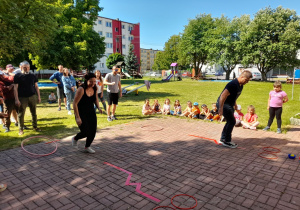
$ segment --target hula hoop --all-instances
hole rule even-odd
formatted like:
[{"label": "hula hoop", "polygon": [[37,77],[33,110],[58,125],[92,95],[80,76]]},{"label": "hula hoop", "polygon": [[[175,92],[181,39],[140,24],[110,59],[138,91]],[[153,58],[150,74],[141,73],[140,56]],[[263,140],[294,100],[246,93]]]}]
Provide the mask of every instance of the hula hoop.
[{"label": "hula hoop", "polygon": [[24,144],[23,146],[25,140],[29,140],[35,138],[46,138],[50,140],[52,140],[52,139],[46,136],[32,136],[34,137],[30,137],[25,139],[21,142],[21,146],[23,150],[24,151],[29,154],[33,156],[41,157],[43,156],[47,156],[52,154],[55,153],[58,147],[57,143],[55,142],[57,141],[52,141],[52,143],[55,143],[55,147],[56,146],[54,150],[50,153],[46,154],[38,154],[32,153],[28,151],[24,148]]},{"label": "hula hoop", "polygon": [[[257,155],[262,158],[269,159],[277,159],[278,158],[276,154],[264,152],[260,153]],[[265,154],[272,155],[275,157],[273,158],[264,156],[261,154]]]},{"label": "hula hoop", "polygon": [[164,129],[163,127],[157,126],[155,126],[159,128],[155,129],[143,129],[149,127],[153,127],[153,125],[143,125],[145,126],[141,126],[141,130],[142,129],[146,131],[160,131]]},{"label": "hula hoop", "polygon": [[[196,198],[190,195],[186,194],[180,194],[173,196],[171,200],[171,204],[176,208],[186,210],[195,208],[197,206],[197,202]],[[187,196],[194,199],[196,203],[194,206],[187,208],[182,208],[177,206],[173,203],[173,199],[178,196]]]},{"label": "hula hoop", "polygon": [[[279,153],[282,151],[280,149],[272,147],[264,147],[263,150],[264,152],[269,153]],[[273,149],[276,151],[271,151],[266,149]]]},{"label": "hula hoop", "polygon": [[166,206],[159,206],[155,208],[152,210],[157,210],[159,208],[169,208],[175,210],[177,210],[172,207]]}]

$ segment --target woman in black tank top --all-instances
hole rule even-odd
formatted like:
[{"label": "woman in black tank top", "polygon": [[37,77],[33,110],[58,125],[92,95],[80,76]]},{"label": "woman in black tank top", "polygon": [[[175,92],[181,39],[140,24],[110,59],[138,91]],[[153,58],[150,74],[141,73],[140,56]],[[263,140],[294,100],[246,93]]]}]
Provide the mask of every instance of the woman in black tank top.
[{"label": "woman in black tank top", "polygon": [[94,108],[94,103],[100,112],[97,94],[96,77],[94,73],[89,73],[85,75],[85,81],[83,86],[79,87],[76,93],[73,105],[75,117],[76,122],[80,130],[80,131],[76,136],[72,138],[72,145],[77,148],[77,142],[79,139],[86,138],[85,152],[92,153],[96,153],[90,146],[94,139],[96,133],[97,125],[97,121],[96,114]]}]

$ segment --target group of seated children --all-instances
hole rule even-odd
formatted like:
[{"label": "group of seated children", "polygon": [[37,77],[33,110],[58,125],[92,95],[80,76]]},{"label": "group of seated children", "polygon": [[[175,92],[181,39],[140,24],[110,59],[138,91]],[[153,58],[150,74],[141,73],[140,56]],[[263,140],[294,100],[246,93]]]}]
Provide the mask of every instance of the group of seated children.
[{"label": "group of seated children", "polygon": [[235,126],[243,126],[244,129],[249,129],[256,130],[256,128],[259,124],[258,120],[257,122],[258,117],[255,112],[255,108],[253,105],[249,105],[248,108],[247,113],[245,116],[241,111],[241,105],[237,105],[237,108],[234,114],[234,116],[236,120],[236,122]]},{"label": "group of seated children", "polygon": [[212,110],[208,109],[207,105],[204,104],[201,106],[202,110],[200,111],[199,105],[196,101],[192,106],[192,102],[190,101],[187,102],[187,106],[185,110],[183,112],[179,100],[175,100],[174,106],[174,110],[171,110],[170,100],[166,99],[162,109],[156,98],[152,107],[151,107],[149,100],[150,99],[146,99],[142,110],[142,114],[145,115],[157,114],[170,115],[183,116],[196,119],[211,120],[211,121],[220,119],[217,108],[216,103],[212,104]]},{"label": "group of seated children", "polygon": [[[188,100],[186,109],[182,112],[180,102],[179,100],[175,100],[174,106],[174,110],[171,110],[170,100],[166,99],[162,109],[156,98],[152,107],[149,100],[150,99],[146,99],[142,110],[142,114],[145,115],[158,114],[183,116],[195,119],[200,119],[204,120],[217,121],[221,120],[218,111],[217,107],[215,103],[212,104],[212,108],[213,109],[209,110],[206,104],[201,105],[201,111],[197,102],[192,103],[192,102]],[[252,105],[248,106],[248,111],[245,117],[241,110],[241,105],[237,105],[237,108],[234,114],[236,121],[236,126],[243,126],[243,128],[248,129],[256,130],[256,127],[260,124],[257,120],[258,116],[255,113],[255,107]]]}]

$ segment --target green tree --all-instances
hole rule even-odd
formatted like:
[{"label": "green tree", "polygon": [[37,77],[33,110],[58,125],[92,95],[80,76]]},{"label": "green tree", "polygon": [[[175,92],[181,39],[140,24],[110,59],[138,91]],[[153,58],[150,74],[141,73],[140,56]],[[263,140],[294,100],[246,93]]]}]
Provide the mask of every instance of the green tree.
[{"label": "green tree", "polygon": [[169,59],[164,51],[158,51],[156,54],[156,55],[153,66],[152,67],[153,70],[165,70],[170,69],[170,65],[171,63],[170,59]]},{"label": "green tree", "polygon": [[246,49],[246,53],[242,60],[243,64],[247,65],[254,64],[262,74],[262,79],[265,80],[267,79],[266,73],[277,67],[293,67],[299,65],[299,60],[296,59],[297,50],[300,50],[300,23],[299,18],[294,10],[286,9],[279,7],[272,9],[269,7],[257,12],[253,20],[249,25],[244,33],[241,34],[241,38]]},{"label": "green tree", "polygon": [[211,36],[211,32],[214,27],[214,21],[210,14],[206,15],[207,14],[200,14],[194,19],[190,20],[188,24],[185,28],[181,38],[180,45],[180,56],[184,60],[190,61],[193,65],[195,70],[195,74],[197,75],[201,74],[201,70],[203,65],[207,64],[208,60],[209,49]]},{"label": "green tree", "polygon": [[31,58],[33,62],[39,69],[44,68],[55,67],[60,64],[78,71],[81,68],[86,68],[90,71],[103,55],[105,51],[104,37],[100,37],[98,33],[93,30],[93,26],[98,14],[102,9],[99,5],[99,0],[65,0],[65,8],[61,15],[57,17],[56,21],[57,21],[59,25],[52,43],[48,42],[42,53],[32,53]]},{"label": "green tree", "polygon": [[130,44],[129,52],[127,56],[125,57],[125,61],[126,69],[129,71],[138,71],[139,67],[139,63],[137,58],[133,51],[134,46],[132,45],[134,44]]},{"label": "green tree", "polygon": [[106,66],[110,69],[112,69],[113,66],[117,64],[116,63],[120,61],[124,61],[124,56],[119,53],[114,53],[110,55],[109,56],[106,61]]},{"label": "green tree", "polygon": [[[28,52],[38,53],[47,45],[45,44],[52,40],[58,24],[57,25],[56,17],[62,12],[63,6],[60,1],[56,0],[5,0],[0,0],[0,5],[0,62],[2,65],[13,62],[13,64],[18,65],[20,61],[24,59],[28,56]],[[19,58],[20,60],[15,60],[15,58]]]},{"label": "green tree", "polygon": [[215,29],[212,31],[209,52],[209,57],[210,63],[220,65],[226,73],[226,79],[228,80],[231,72],[236,66],[236,65],[241,63],[243,52],[244,54],[244,49],[241,44],[240,37],[241,32],[242,32],[250,21],[250,16],[243,16],[240,18],[235,17],[232,21],[226,17],[222,16],[220,18],[216,18],[215,23]]}]

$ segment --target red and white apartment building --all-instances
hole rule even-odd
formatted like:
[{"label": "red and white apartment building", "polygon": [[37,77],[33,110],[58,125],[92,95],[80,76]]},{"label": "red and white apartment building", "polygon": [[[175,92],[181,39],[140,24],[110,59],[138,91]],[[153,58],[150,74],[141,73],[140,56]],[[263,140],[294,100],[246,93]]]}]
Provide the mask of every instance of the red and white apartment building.
[{"label": "red and white apartment building", "polygon": [[101,58],[99,62],[95,64],[96,68],[103,73],[107,73],[112,70],[106,67],[106,60],[109,55],[117,52],[121,54],[125,57],[129,52],[129,47],[131,43],[134,45],[134,52],[137,57],[138,61],[140,61],[140,23],[131,23],[122,21],[118,19],[112,19],[99,16],[94,25],[94,30],[101,36],[105,37],[105,42],[106,46],[105,55]]}]

